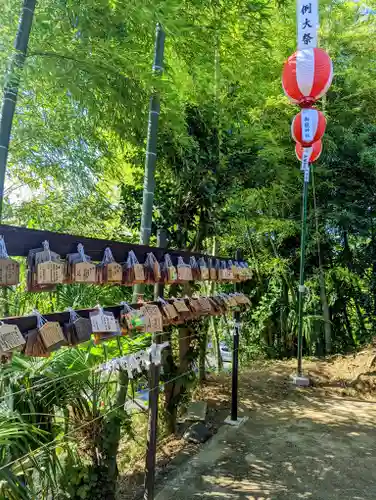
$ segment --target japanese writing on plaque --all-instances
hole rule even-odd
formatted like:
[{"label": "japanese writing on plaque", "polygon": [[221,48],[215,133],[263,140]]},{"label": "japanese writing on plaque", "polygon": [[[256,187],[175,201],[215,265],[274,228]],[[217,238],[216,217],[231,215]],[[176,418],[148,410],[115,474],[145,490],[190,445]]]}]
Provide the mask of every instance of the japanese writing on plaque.
[{"label": "japanese writing on plaque", "polygon": [[118,325],[114,316],[111,312],[98,310],[98,311],[89,312],[89,316],[91,324],[92,330],[94,333],[109,332],[117,332],[119,329]]},{"label": "japanese writing on plaque", "polygon": [[73,265],[73,271],[73,278],[72,276],[74,282],[83,283],[96,283],[96,267],[94,264],[87,262],[79,262]]},{"label": "japanese writing on plaque", "polygon": [[19,267],[20,269],[19,263],[15,261],[10,259],[6,259],[2,258],[0,261],[0,286],[9,285],[15,285],[19,283]]},{"label": "japanese writing on plaque", "polygon": [[0,324],[0,352],[8,352],[25,344],[25,340],[21,333],[19,329],[16,325]]},{"label": "japanese writing on plaque", "polygon": [[145,330],[148,332],[163,332],[163,320],[162,315],[157,305],[146,304],[141,308],[141,312],[142,312],[145,318]]},{"label": "japanese writing on plaque", "polygon": [[303,50],[301,49],[313,48],[317,46],[317,36],[318,14],[318,0],[313,0],[309,1],[305,0],[298,0],[297,5],[297,20],[298,44],[298,49]]},{"label": "japanese writing on plaque", "polygon": [[316,112],[310,109],[303,109],[301,113],[302,113],[302,137],[304,142],[311,142],[313,139],[313,131],[312,114]]}]

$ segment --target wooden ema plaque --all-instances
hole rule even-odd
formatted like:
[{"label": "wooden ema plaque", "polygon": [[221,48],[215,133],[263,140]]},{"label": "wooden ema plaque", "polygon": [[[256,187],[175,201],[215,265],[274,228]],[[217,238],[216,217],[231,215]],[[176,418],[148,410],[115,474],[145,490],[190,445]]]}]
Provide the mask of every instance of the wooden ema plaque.
[{"label": "wooden ema plaque", "polygon": [[44,345],[48,349],[54,345],[65,341],[64,335],[59,323],[57,322],[47,322],[39,328],[39,332]]},{"label": "wooden ema plaque", "polygon": [[79,317],[78,319],[73,322],[73,324],[78,344],[79,343],[88,341],[91,337],[92,331],[91,323],[89,319]]},{"label": "wooden ema plaque", "polygon": [[141,310],[137,309],[138,310],[132,310],[128,312],[121,314],[121,322],[125,330],[128,330],[124,333],[126,334],[133,331],[145,331],[145,320],[142,314]]},{"label": "wooden ema plaque", "polygon": [[233,274],[232,269],[226,268],[221,270],[222,272],[222,279],[225,280],[233,280],[234,278]]},{"label": "wooden ema plaque", "polygon": [[20,266],[18,262],[11,259],[0,259],[0,286],[17,285],[19,282],[19,278]]},{"label": "wooden ema plaque", "polygon": [[229,306],[233,307],[238,305],[238,303],[234,296],[229,296],[228,301],[227,301],[229,305]]},{"label": "wooden ema plaque", "polygon": [[238,273],[239,268],[235,265],[232,266],[232,270],[233,278],[236,280],[240,280],[239,275],[239,271]]},{"label": "wooden ema plaque", "polygon": [[116,262],[112,262],[108,264],[107,263],[106,268],[107,282],[112,283],[122,283],[123,275],[123,270],[122,265]]},{"label": "wooden ema plaque", "polygon": [[174,306],[178,313],[185,312],[190,312],[187,306],[186,305],[184,300],[175,300],[173,303]]},{"label": "wooden ema plaque", "polygon": [[215,281],[218,279],[217,269],[213,267],[212,266],[209,270],[210,280]]},{"label": "wooden ema plaque", "polygon": [[73,282],[82,283],[96,283],[96,266],[89,262],[80,262],[73,265],[72,280]]},{"label": "wooden ema plaque", "polygon": [[23,346],[26,342],[19,329],[16,325],[1,324],[0,327],[0,352],[8,352]]},{"label": "wooden ema plaque", "polygon": [[173,304],[166,304],[162,306],[167,318],[172,319],[174,319],[178,317],[178,313]]},{"label": "wooden ema plaque", "polygon": [[163,318],[158,306],[156,305],[148,304],[141,307],[141,311],[144,316],[145,320],[145,331],[153,333],[156,332],[163,332]]},{"label": "wooden ema plaque", "polygon": [[26,339],[26,344],[24,352],[27,356],[42,357],[49,357],[50,355],[43,343],[41,336],[38,330],[34,329],[27,332]]},{"label": "wooden ema plaque", "polygon": [[201,311],[201,306],[198,299],[190,299],[189,302],[191,309],[196,313],[202,312]]},{"label": "wooden ema plaque", "polygon": [[64,279],[65,271],[65,265],[63,262],[53,261],[47,261],[38,264],[36,271],[36,280],[38,285],[52,284],[63,283]]},{"label": "wooden ema plaque", "polygon": [[159,262],[155,261],[153,265],[153,269],[154,277],[155,282],[160,282],[161,278],[161,270]]},{"label": "wooden ema plaque", "polygon": [[179,266],[177,267],[178,275],[178,281],[191,281],[193,280],[192,271],[191,267],[189,266]]},{"label": "wooden ema plaque", "polygon": [[200,297],[202,298],[197,299],[197,301],[199,304],[202,312],[203,312],[206,314],[208,314],[212,312],[212,308],[208,298],[204,297]]},{"label": "wooden ema plaque", "polygon": [[120,335],[120,329],[118,324],[114,316],[111,312],[104,311],[94,311],[89,314],[92,330],[93,333],[112,332],[119,332]]},{"label": "wooden ema plaque", "polygon": [[238,294],[234,296],[238,304],[245,304],[249,305],[251,303],[249,298],[245,295],[241,293]]},{"label": "wooden ema plaque", "polygon": [[177,281],[177,277],[178,277],[176,268],[173,266],[169,266],[167,269],[167,282],[170,283],[174,283]]},{"label": "wooden ema plaque", "polygon": [[135,264],[133,265],[134,277],[134,283],[142,283],[145,281],[145,277],[144,266],[141,264]]},{"label": "wooden ema plaque", "polygon": [[209,280],[210,275],[209,273],[209,269],[206,267],[202,267],[200,268],[201,272],[201,279],[205,281],[208,280]]},{"label": "wooden ema plaque", "polygon": [[217,301],[210,297],[208,300],[211,306],[213,315],[220,315],[225,311],[223,307]]}]

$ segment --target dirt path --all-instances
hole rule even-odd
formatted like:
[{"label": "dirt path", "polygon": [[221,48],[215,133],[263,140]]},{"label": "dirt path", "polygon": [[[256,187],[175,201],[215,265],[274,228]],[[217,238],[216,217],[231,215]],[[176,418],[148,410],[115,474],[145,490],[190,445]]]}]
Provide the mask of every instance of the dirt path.
[{"label": "dirt path", "polygon": [[[376,404],[369,401],[355,401],[338,398],[337,393],[343,391],[343,383],[337,384],[335,377],[327,375],[329,367],[325,376],[316,375],[316,387],[307,391],[291,389],[288,379],[289,365],[279,363],[258,368],[243,374],[240,381],[242,410],[250,419],[239,429],[224,426],[196,455],[166,478],[156,500],[193,500],[199,498],[217,499],[282,500],[310,499],[315,500],[374,500],[376,496],[376,483],[373,478],[376,470]],[[338,374],[338,381],[347,378],[342,374]],[[349,372],[348,379],[353,380],[354,374]]]}]

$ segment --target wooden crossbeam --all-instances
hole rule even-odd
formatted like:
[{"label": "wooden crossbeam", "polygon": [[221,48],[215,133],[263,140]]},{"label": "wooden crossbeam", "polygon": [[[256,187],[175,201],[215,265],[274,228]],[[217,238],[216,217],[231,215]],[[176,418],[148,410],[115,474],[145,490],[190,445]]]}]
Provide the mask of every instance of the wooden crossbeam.
[{"label": "wooden crossbeam", "polygon": [[[17,317],[9,317],[1,319],[1,321],[7,324],[12,324],[17,325],[21,332],[25,333],[29,330],[37,328],[37,317],[32,315],[27,316]],[[43,316],[47,321],[58,322],[62,325],[70,322],[70,314],[68,310],[64,312],[58,312],[43,314]],[[116,318],[120,318],[120,313],[123,308],[122,304],[113,306],[103,307],[104,311],[112,312]],[[89,319],[89,314],[97,309],[94,308],[87,309],[75,310],[75,312],[80,316]],[[145,304],[139,303],[141,304],[133,304],[130,306],[134,309],[138,309]],[[159,305],[156,301],[152,303]]]},{"label": "wooden crossbeam", "polygon": [[139,262],[144,263],[147,253],[152,252],[160,262],[166,253],[171,255],[173,263],[176,264],[178,256],[182,256],[187,263],[189,262],[189,257],[193,256],[197,259],[202,257],[207,258],[211,257],[217,259],[227,261],[231,259],[219,257],[214,257],[204,254],[182,250],[161,248],[122,242],[84,237],[73,235],[6,225],[0,225],[0,235],[3,235],[9,256],[27,256],[30,250],[36,248],[41,248],[43,240],[48,240],[50,245],[50,249],[58,253],[63,257],[69,253],[73,253],[77,252],[77,246],[80,242],[84,247],[85,253],[91,257],[93,261],[101,261],[106,247],[110,247],[115,260],[121,263],[127,259],[128,252],[133,250]]},{"label": "wooden crossbeam", "polygon": [[[21,332],[25,334],[28,331],[37,328],[37,317],[33,315],[26,316],[8,317],[0,319],[0,322],[4,322],[6,324],[17,325]],[[43,317],[50,322],[58,322],[62,325],[70,322],[70,311],[65,311],[63,312],[56,312],[43,314]],[[111,306],[104,306],[102,310],[114,313],[115,318],[119,318],[124,305],[113,305]],[[98,310],[97,308],[79,309],[74,311],[81,317],[89,319],[89,314],[94,311]],[[131,308],[138,309],[147,304],[153,304],[161,308],[161,303],[157,301],[151,302],[129,304]],[[189,299],[185,298],[178,300],[183,300],[189,309]],[[168,303],[174,303],[173,299],[165,299]],[[181,322],[190,321],[186,319]]]}]

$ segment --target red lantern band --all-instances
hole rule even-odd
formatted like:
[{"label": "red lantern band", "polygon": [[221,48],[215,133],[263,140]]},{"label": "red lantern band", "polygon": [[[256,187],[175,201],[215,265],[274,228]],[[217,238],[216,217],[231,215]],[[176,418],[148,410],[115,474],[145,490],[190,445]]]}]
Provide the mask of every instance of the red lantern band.
[{"label": "red lantern band", "polygon": [[285,63],[283,68],[282,81],[283,88],[286,95],[292,103],[298,104],[302,107],[309,107],[326,93],[332,81],[333,73],[332,63],[330,58],[324,50],[317,48],[310,48],[312,49],[299,50],[292,55]]},{"label": "red lantern band", "polygon": [[[308,159],[309,163],[313,163],[315,161],[320,157],[322,150],[322,141],[320,140],[312,144],[311,149],[312,149],[309,160]],[[296,143],[295,150],[297,158],[301,161],[302,161],[303,155],[303,147],[300,143]]]},{"label": "red lantern band", "polygon": [[315,142],[321,139],[324,134],[326,126],[326,120],[324,114],[313,107],[304,109],[294,117],[291,128],[291,132],[293,139],[304,147],[310,147]]}]

